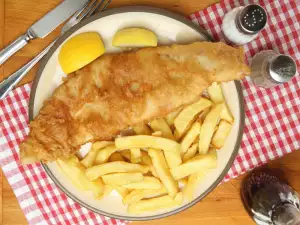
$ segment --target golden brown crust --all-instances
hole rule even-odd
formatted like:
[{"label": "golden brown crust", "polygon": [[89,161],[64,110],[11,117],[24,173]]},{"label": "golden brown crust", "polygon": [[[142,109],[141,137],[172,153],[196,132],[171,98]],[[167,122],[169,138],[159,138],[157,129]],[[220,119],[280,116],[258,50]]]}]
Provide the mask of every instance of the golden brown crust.
[{"label": "golden brown crust", "polygon": [[55,91],[50,99],[45,102],[39,114],[30,125],[31,130],[28,137],[20,146],[20,150],[24,152],[34,152],[38,154],[38,158],[44,161],[50,161],[73,154],[85,143],[91,141],[111,139],[123,129],[143,121],[147,121],[153,118],[163,116],[178,108],[196,101],[204,90],[214,81],[225,81],[238,80],[249,74],[250,70],[244,63],[243,51],[226,45],[222,43],[196,42],[189,45],[177,45],[142,49],[134,52],[104,55],[82,69],[69,76]]}]

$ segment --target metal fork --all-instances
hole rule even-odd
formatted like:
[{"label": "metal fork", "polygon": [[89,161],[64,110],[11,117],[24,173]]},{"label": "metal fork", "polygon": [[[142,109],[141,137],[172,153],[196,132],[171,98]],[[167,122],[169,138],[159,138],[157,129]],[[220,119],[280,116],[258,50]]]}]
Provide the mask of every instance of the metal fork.
[{"label": "metal fork", "polygon": [[[37,63],[41,60],[44,55],[49,51],[56,41],[58,39],[55,39],[52,43],[28,63],[14,73],[0,83],[0,100],[4,98],[19,82],[32,68]],[[81,9],[76,12],[61,29],[61,35],[65,33],[67,31],[72,27],[77,24],[82,20],[89,17],[98,11],[100,12],[106,9],[106,7],[110,4],[111,0],[91,0]]]}]

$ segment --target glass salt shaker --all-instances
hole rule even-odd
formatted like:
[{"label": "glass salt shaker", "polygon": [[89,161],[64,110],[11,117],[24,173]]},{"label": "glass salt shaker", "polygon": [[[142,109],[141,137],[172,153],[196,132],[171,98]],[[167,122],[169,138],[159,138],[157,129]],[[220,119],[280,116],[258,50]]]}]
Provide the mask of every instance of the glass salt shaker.
[{"label": "glass salt shaker", "polygon": [[251,64],[251,69],[252,71],[250,76],[254,84],[260,87],[266,88],[270,88],[287,82],[293,78],[296,74],[297,69],[295,61],[290,56],[279,54],[272,50],[266,50],[260,52],[253,57]]},{"label": "glass salt shaker", "polygon": [[300,198],[298,194],[286,181],[280,169],[260,168],[255,170],[247,177],[243,181],[241,189],[241,197],[245,208],[254,221],[259,225],[300,225]]},{"label": "glass salt shaker", "polygon": [[222,31],[224,35],[226,40],[231,43],[237,45],[242,45],[247,43],[251,41],[257,37],[259,32],[264,28],[267,22],[267,16],[266,12],[262,6],[255,4],[250,4],[252,5],[242,6],[235,8],[226,14],[223,20],[222,27]]}]

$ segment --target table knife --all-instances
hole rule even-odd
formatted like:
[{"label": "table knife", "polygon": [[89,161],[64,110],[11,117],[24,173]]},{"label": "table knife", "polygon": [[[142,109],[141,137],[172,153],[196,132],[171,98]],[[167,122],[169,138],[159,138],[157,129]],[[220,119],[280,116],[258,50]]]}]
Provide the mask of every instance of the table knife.
[{"label": "table knife", "polygon": [[38,21],[31,26],[24,35],[21,36],[4,49],[0,51],[0,66],[11,56],[26,45],[30,40],[37,38],[43,38],[46,36],[57,27],[66,20],[78,10],[84,6],[89,0],[64,0],[64,1]]}]

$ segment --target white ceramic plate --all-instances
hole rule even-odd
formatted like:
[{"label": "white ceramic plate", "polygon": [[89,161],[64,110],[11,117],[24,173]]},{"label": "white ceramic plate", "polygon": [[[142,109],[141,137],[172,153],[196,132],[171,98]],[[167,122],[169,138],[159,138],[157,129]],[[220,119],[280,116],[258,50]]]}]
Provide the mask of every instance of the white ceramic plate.
[{"label": "white ceramic plate", "polygon": [[[76,26],[58,40],[56,44],[50,51],[41,64],[40,68],[33,85],[30,101],[30,120],[32,120],[38,113],[44,101],[51,96],[52,92],[58,85],[62,83],[62,79],[65,75],[62,71],[58,62],[58,54],[61,44],[74,35],[80,33],[90,31],[95,31],[99,33],[103,41],[108,52],[120,51],[111,45],[113,35],[117,30],[127,27],[141,27],[149,29],[156,33],[158,37],[159,45],[168,45],[174,43],[181,43],[181,44],[204,40],[211,40],[210,36],[202,29],[196,26],[191,22],[182,17],[164,10],[147,7],[124,7],[118,9],[108,10],[98,15],[93,16],[84,22]],[[155,219],[171,215],[181,211],[193,205],[208,194],[212,189],[216,187],[226,174],[230,167],[238,151],[242,135],[244,123],[244,115],[243,100],[240,83],[236,82],[229,82],[222,85],[229,107],[235,118],[235,122],[232,130],[224,146],[218,153],[218,166],[197,188],[195,195],[195,199],[189,203],[185,202],[182,206],[168,210],[164,210],[138,215],[127,214],[126,207],[122,203],[121,199],[115,192],[101,200],[93,200],[91,193],[79,191],[60,170],[56,163],[43,164],[46,171],[56,184],[71,198],[92,211],[111,217],[129,220],[146,220]]]}]

